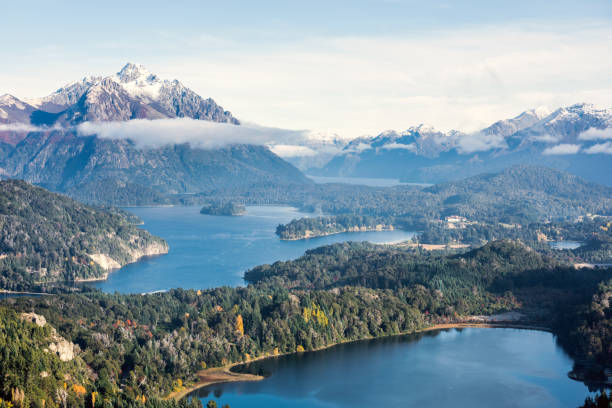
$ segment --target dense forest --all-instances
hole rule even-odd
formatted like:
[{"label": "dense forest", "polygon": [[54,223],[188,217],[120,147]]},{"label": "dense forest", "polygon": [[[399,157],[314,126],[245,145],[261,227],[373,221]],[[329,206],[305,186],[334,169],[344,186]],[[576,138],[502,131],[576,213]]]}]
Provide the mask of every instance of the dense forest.
[{"label": "dense forest", "polygon": [[[41,405],[39,400],[47,399],[47,406],[59,405],[56,386],[67,391],[75,406],[90,406],[92,394],[98,396],[96,401],[109,401],[118,406],[128,406],[144,396],[151,401],[195,382],[198,370],[249,360],[256,357],[322,348],[339,342],[413,332],[436,323],[464,321],[468,316],[515,310],[525,314],[524,323],[548,326],[559,336],[559,340],[574,357],[600,364],[608,364],[611,353],[607,331],[611,314],[609,302],[612,269],[596,269],[587,274],[559,263],[519,242],[499,241],[465,253],[444,254],[366,244],[337,244],[312,250],[297,260],[261,266],[245,273],[251,284],[245,288],[221,288],[200,291],[175,289],[165,293],[142,295],[105,294],[96,292],[27,298],[13,298],[3,301],[3,318],[21,326],[33,328],[25,323],[15,323],[17,312],[42,314],[49,325],[68,341],[73,343],[77,352],[73,360],[60,362],[50,356],[31,368],[24,353],[5,354],[6,367],[17,367],[20,375],[6,377],[1,398],[14,400],[16,390],[26,390],[31,406]],[[43,370],[55,376],[46,383],[37,379]],[[35,347],[16,340],[10,340],[17,347]],[[50,333],[41,331],[37,341],[42,342]]]},{"label": "dense forest", "polygon": [[[270,185],[251,190],[175,196],[182,203],[206,202],[204,213],[232,213],[239,203],[301,203],[300,207],[333,215],[293,221],[276,232],[285,239],[353,230],[411,228],[420,230],[417,242],[469,242],[474,249],[431,252],[420,247],[343,243],[312,249],[296,260],[258,266],[244,273],[248,287],[201,290],[180,290],[144,295],[105,294],[94,290],[45,296],[4,299],[0,305],[0,347],[3,363],[0,368],[0,406],[45,407],[199,407],[198,399],[177,401],[161,398],[196,383],[198,371],[285,353],[323,348],[341,342],[414,332],[439,323],[462,322],[475,316],[515,310],[523,314],[522,324],[549,328],[577,362],[573,378],[596,383],[601,380],[603,367],[612,365],[611,318],[612,268],[576,269],[573,263],[609,260],[612,253],[611,189],[593,185],[558,171],[520,166],[498,174],[425,188],[406,186],[387,188],[308,184],[292,193]],[[49,289],[47,283],[103,277],[111,260],[122,266],[153,248],[162,253],[168,245],[136,227],[138,221],[121,210],[93,208],[20,181],[0,181],[0,265],[2,289]],[[575,250],[553,251],[546,245],[548,240],[577,240],[585,244]],[[71,353],[59,353],[60,346]]]},{"label": "dense forest", "polygon": [[108,270],[136,260],[142,255],[167,252],[167,244],[162,240],[135,226],[133,218],[126,216],[123,211],[117,210],[110,212],[81,204],[65,196],[53,193],[19,180],[0,180],[0,290],[46,290],[46,284],[103,277]]},{"label": "dense forest", "polygon": [[363,231],[380,230],[378,231],[393,229],[392,221],[387,217],[379,217],[363,215],[340,215],[334,216],[308,217],[294,220],[287,224],[278,226],[275,233],[282,239],[286,240],[301,239],[308,238],[312,236],[320,236],[346,232]]},{"label": "dense forest", "polygon": [[[391,224],[401,228],[423,231],[423,243],[445,243],[456,241],[478,244],[495,239],[533,237],[538,228],[524,229],[530,225],[569,222],[589,214],[612,216],[612,188],[589,183],[575,176],[555,170],[528,166],[517,166],[499,173],[472,177],[462,181],[446,183],[422,189],[409,188],[401,186],[371,191],[358,189],[348,197],[339,193],[335,200],[328,201],[322,195],[318,200],[311,198],[311,204],[305,204],[306,209],[322,211],[333,215],[329,217],[304,218],[279,227],[277,231],[281,238],[290,235],[293,239],[332,233],[358,225],[356,215],[375,217],[378,224]],[[464,221],[456,225],[461,228],[448,228],[447,217],[463,217]],[[365,220],[362,225],[366,227],[371,226]]]},{"label": "dense forest", "polygon": [[211,202],[206,204],[201,208],[200,213],[208,215],[222,215],[231,216],[242,215],[246,213],[246,208],[243,204],[232,201],[227,202]]},{"label": "dense forest", "polygon": [[449,254],[424,251],[417,249],[406,250],[391,246],[380,246],[364,243],[350,243],[336,244],[311,250],[297,260],[258,266],[246,272],[245,279],[258,288],[281,287],[293,290],[331,290],[349,285],[354,286],[400,291],[405,288],[423,287],[435,291],[441,296],[445,313],[436,308],[436,313],[449,316],[463,316],[471,314],[489,314],[508,309],[520,310],[534,323],[551,327],[574,356],[609,366],[612,360],[612,342],[609,331],[612,313],[609,300],[612,294],[608,281],[612,276],[612,268],[598,268],[588,272],[566,265],[519,242],[506,240],[493,242],[465,253]]}]

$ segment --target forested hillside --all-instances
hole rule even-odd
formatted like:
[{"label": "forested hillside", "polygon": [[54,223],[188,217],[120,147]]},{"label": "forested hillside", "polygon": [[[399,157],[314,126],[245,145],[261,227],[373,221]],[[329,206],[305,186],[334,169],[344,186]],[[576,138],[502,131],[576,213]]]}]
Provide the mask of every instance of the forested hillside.
[{"label": "forested hillside", "polygon": [[[571,355],[600,364],[611,361],[606,331],[610,314],[609,287],[602,283],[612,279],[612,269],[597,269],[588,273],[558,264],[519,242],[500,241],[466,253],[441,255],[362,244],[338,244],[317,249],[296,260],[255,268],[245,275],[252,284],[245,288],[222,288],[198,291],[172,290],[166,293],[139,295],[88,293],[4,300],[4,306],[20,312],[34,312],[44,316],[60,335],[79,347],[75,360],[82,361],[92,370],[79,384],[86,392],[68,391],[78,406],[89,406],[92,393],[121,406],[147,398],[163,396],[196,382],[196,373],[203,368],[221,366],[260,357],[320,348],[345,341],[410,332],[438,323],[460,322],[472,315],[490,314],[512,310],[524,313],[523,323],[551,327]],[[9,388],[25,389],[22,377],[16,377],[3,392],[5,400],[11,397]],[[33,396],[56,401],[56,397],[41,385]],[[77,380],[70,380],[67,387],[73,387]],[[45,363],[36,369],[48,371]],[[7,356],[11,365],[15,357]]]},{"label": "forested hillside", "polygon": [[[526,227],[532,224],[547,224],[551,222],[572,221],[587,214],[612,215],[612,188],[591,183],[564,172],[533,166],[520,166],[510,168],[499,173],[472,177],[461,181],[446,183],[422,189],[398,187],[383,189],[378,193],[366,190],[359,190],[350,195],[339,195],[338,201],[323,199],[310,206],[337,215],[329,217],[305,218],[278,227],[277,232],[284,239],[323,235],[356,227],[372,228],[377,224],[390,224],[396,227],[423,231],[427,243],[445,243],[454,239],[478,244],[484,241],[506,238],[526,238],[529,231],[511,231],[512,228]],[[464,218],[452,232],[446,227],[445,218],[458,216]],[[368,219],[356,215],[369,215]],[[531,236],[536,235],[533,228]]]},{"label": "forested hillside", "polygon": [[46,284],[62,282],[104,278],[108,271],[134,261],[143,256],[167,253],[167,244],[162,240],[135,226],[127,216],[118,211],[112,213],[81,204],[65,196],[53,193],[19,180],[0,180],[0,288],[8,290],[43,290]]}]

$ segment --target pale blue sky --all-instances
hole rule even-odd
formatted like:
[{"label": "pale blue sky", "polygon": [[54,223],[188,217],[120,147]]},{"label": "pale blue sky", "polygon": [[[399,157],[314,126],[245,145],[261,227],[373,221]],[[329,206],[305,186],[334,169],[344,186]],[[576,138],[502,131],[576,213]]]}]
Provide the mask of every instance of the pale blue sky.
[{"label": "pale blue sky", "polygon": [[163,77],[179,79],[204,96],[213,97],[240,118],[270,126],[337,132],[349,138],[390,128],[402,129],[423,121],[442,128],[474,129],[491,121],[542,104],[553,106],[585,101],[612,107],[612,1],[399,1],[216,1],[146,2],[20,1],[0,6],[3,62],[0,72],[0,94],[6,92],[22,97],[45,95],[69,81],[91,74],[103,75],[115,72],[127,61],[140,62]]}]

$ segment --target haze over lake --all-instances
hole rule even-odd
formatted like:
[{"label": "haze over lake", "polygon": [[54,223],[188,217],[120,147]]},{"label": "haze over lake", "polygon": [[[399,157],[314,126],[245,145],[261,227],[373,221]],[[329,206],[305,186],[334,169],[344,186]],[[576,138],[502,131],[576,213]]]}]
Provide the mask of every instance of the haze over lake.
[{"label": "haze over lake", "polygon": [[297,258],[307,250],[328,244],[350,240],[355,241],[368,241],[376,243],[393,242],[407,240],[414,236],[413,232],[400,230],[390,231],[346,233],[297,241],[281,241],[275,234],[276,225],[313,214],[300,212],[293,208],[280,206],[249,206],[245,216],[212,216],[199,214],[200,207],[134,207],[127,209],[141,218],[145,223],[142,227],[166,240],[170,247],[169,254],[147,259],[126,266],[110,274],[108,280],[95,283],[97,287],[107,292],[138,293],[166,290],[172,288],[201,289],[228,285],[232,286],[245,285],[242,276],[246,270],[261,264]]}]

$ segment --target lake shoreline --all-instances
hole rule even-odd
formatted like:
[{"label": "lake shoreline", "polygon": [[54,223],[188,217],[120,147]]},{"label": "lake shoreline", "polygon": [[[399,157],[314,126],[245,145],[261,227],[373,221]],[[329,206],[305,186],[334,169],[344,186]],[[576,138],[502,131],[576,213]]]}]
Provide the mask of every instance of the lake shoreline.
[{"label": "lake shoreline", "polygon": [[384,228],[380,229],[367,227],[368,228],[356,230],[347,229],[342,231],[328,232],[317,233],[312,235],[308,234],[308,233],[301,237],[297,237],[285,238],[279,236],[280,241],[294,241],[307,240],[313,238],[317,238],[335,235],[347,233],[360,232],[374,232],[397,231],[401,229],[395,228]]},{"label": "lake shoreline", "polygon": [[526,330],[535,330],[539,331],[552,332],[550,328],[543,326],[538,326],[513,322],[484,323],[464,322],[450,323],[437,324],[410,332],[405,332],[386,336],[374,337],[368,337],[360,339],[341,341],[311,350],[301,352],[295,351],[273,355],[265,355],[254,358],[247,361],[232,363],[225,366],[201,370],[196,375],[202,379],[202,380],[178,392],[172,392],[164,398],[179,400],[187,396],[197,390],[212,385],[230,382],[253,381],[260,381],[266,378],[258,375],[243,373],[239,373],[231,371],[234,367],[258,361],[301,353],[307,353],[325,350],[339,345],[357,342],[367,340],[373,340],[388,337],[402,336],[441,330],[469,328],[510,328]]}]

